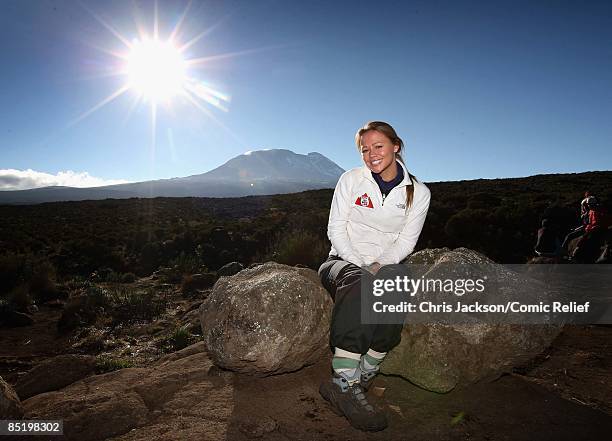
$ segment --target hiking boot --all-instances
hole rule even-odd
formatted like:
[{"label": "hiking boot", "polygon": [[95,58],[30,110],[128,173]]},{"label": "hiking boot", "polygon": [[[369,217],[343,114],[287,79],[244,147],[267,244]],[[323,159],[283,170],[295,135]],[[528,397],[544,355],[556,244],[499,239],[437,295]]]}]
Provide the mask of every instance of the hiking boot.
[{"label": "hiking boot", "polygon": [[331,404],[332,411],[338,415],[346,417],[350,424],[357,429],[365,431],[377,431],[384,430],[388,425],[385,414],[379,410],[374,408],[367,400],[364,391],[361,386],[357,383],[350,386],[346,378],[334,373],[333,377],[320,385],[319,391],[322,397]]},{"label": "hiking boot", "polygon": [[376,369],[368,371],[361,370],[360,379],[359,385],[366,391],[368,391],[372,384],[375,378],[379,371],[379,367],[376,367]]}]

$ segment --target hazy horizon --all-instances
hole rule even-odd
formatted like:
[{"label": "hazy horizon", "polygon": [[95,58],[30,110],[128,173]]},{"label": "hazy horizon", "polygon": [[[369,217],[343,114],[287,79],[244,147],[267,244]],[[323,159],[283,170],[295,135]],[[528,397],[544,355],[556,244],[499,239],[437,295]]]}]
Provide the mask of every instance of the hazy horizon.
[{"label": "hazy horizon", "polygon": [[[99,179],[89,176],[76,176],[72,171],[61,172],[59,179],[63,179],[67,181],[65,184],[59,183],[44,184],[44,182],[53,179],[52,175],[42,173],[31,170],[20,171],[14,170],[0,171],[5,172],[4,176],[0,173],[0,183],[11,172],[18,172],[24,181],[42,182],[42,184],[25,188],[5,189],[0,188],[0,192],[5,191],[14,191],[53,187],[63,187],[80,188],[84,189],[123,184],[134,184],[148,181],[163,180],[169,180],[205,174],[220,167],[215,167],[212,169],[203,171],[194,175],[164,177],[143,181],[99,182]],[[609,172],[612,170],[605,170],[589,170],[573,172],[543,173],[539,173],[532,175],[500,177],[494,178],[478,177],[467,179],[460,179],[452,180],[444,179],[435,181],[431,180],[427,181],[422,179],[420,180],[426,183],[433,183],[456,182],[483,179],[489,180],[500,179],[514,179],[527,178],[541,175],[597,173],[598,172]],[[83,184],[94,181],[94,185],[70,185],[71,181]],[[243,155],[249,155],[257,150],[244,152]],[[278,150],[276,149],[261,149],[264,150]],[[280,150],[289,150],[287,149],[277,149]],[[308,155],[306,153],[301,155]]]}]

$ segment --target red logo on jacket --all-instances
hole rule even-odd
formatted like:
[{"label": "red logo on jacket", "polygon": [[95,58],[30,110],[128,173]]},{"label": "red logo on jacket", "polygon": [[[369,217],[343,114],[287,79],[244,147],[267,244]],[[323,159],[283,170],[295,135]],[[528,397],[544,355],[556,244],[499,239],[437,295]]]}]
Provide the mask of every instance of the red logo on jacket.
[{"label": "red logo on jacket", "polygon": [[360,206],[369,208],[373,208],[373,205],[371,199],[367,194],[368,193],[364,193],[364,194],[356,199],[355,204]]}]

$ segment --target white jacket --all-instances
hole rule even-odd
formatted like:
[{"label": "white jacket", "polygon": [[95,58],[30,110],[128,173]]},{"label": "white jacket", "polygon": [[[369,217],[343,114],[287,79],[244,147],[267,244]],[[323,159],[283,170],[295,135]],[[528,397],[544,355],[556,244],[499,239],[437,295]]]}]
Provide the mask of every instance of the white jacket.
[{"label": "white jacket", "polygon": [[[422,183],[411,180],[404,165],[398,161],[404,171],[404,178],[396,187],[392,189],[383,202],[382,194],[370,171],[365,165],[345,172],[340,178],[336,186],[331,206],[328,227],[328,236],[332,245],[330,255],[336,255],[359,266],[368,265],[376,261],[382,265],[399,263],[413,251],[422,229],[430,203],[430,190]],[[414,185],[414,194],[412,204],[406,215],[406,185]]]}]

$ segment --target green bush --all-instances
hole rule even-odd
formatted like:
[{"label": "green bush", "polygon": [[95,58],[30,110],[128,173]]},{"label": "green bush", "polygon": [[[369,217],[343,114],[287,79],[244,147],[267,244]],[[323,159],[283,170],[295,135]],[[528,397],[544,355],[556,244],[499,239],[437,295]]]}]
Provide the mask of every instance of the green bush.
[{"label": "green bush", "polygon": [[70,299],[66,305],[57,325],[59,332],[68,332],[82,326],[94,325],[100,316],[110,310],[112,307],[109,291],[98,286],[90,285],[86,287],[84,294]]},{"label": "green bush", "polygon": [[121,369],[133,367],[135,365],[131,360],[118,358],[114,358],[107,356],[101,356],[96,359],[96,372],[99,374],[113,371]]},{"label": "green bush", "polygon": [[86,290],[92,286],[92,282],[85,277],[80,275],[75,275],[64,283],[65,288],[70,291],[82,291]]},{"label": "green bush", "polygon": [[191,335],[185,328],[179,327],[174,331],[169,340],[175,352],[176,351],[183,349],[189,345],[191,340]]},{"label": "green bush", "polygon": [[138,321],[151,321],[164,313],[168,305],[168,292],[158,292],[152,289],[146,290],[140,290],[124,287],[109,289],[102,288],[94,285],[87,288],[86,294],[72,299],[68,302],[58,323],[58,329],[62,332],[68,332],[80,326],[92,325],[102,316],[109,318],[113,326]]},{"label": "green bush", "polygon": [[174,352],[183,349],[197,341],[197,337],[193,335],[189,332],[187,328],[183,327],[177,327],[174,331],[163,339],[160,341],[162,352]]},{"label": "green bush", "polygon": [[150,321],[158,317],[165,312],[168,304],[167,292],[160,293],[153,289],[143,290],[122,287],[107,291],[111,306],[110,312],[114,324],[125,323],[136,321]]},{"label": "green bush", "polygon": [[268,248],[267,255],[261,260],[273,260],[279,263],[290,265],[295,265],[300,264],[316,270],[329,254],[329,246],[326,239],[309,232],[302,230],[297,230],[289,233],[281,234],[277,234]]},{"label": "green bush", "polygon": [[0,286],[4,291],[4,295],[21,283],[23,283],[25,278],[24,271],[26,264],[26,256],[10,252],[0,256]]},{"label": "green bush", "polygon": [[44,302],[49,300],[58,298],[60,294],[55,282],[56,275],[54,266],[49,261],[42,261],[33,266],[29,281],[30,291],[35,298]]},{"label": "green bush", "polygon": [[29,306],[32,305],[33,301],[27,284],[22,284],[12,289],[7,298],[7,303],[11,309],[23,312],[26,312]]},{"label": "green bush", "polygon": [[136,281],[136,277],[134,273],[130,272],[129,272],[121,275],[121,279],[120,282],[123,283],[132,283]]},{"label": "green bush", "polygon": [[186,254],[185,252],[181,252],[179,256],[169,261],[169,265],[182,275],[187,274],[193,274],[201,272],[201,268],[204,266],[201,260],[198,255],[194,254]]},{"label": "green bush", "polygon": [[27,284],[27,289],[34,298],[44,301],[52,298],[56,298],[58,294],[58,290],[55,284],[56,271],[53,265],[47,258],[36,255],[27,254],[8,253],[0,256],[0,286],[3,291],[0,294],[5,296],[12,292],[12,290]]}]

